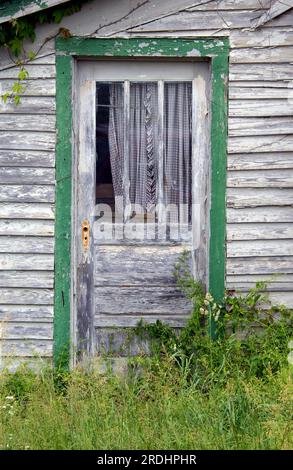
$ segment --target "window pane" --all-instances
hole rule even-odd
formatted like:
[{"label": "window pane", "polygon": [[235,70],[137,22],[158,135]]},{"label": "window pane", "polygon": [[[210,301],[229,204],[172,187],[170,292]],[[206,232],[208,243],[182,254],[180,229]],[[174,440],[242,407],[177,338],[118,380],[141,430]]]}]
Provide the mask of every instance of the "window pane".
[{"label": "window pane", "polygon": [[171,205],[172,209],[167,214],[167,221],[174,223],[180,222],[183,227],[191,222],[192,174],[192,82],[179,82],[177,83],[165,83],[164,96],[165,96],[164,113],[164,188],[165,202],[166,206]]},{"label": "window pane", "polygon": [[96,96],[96,150],[97,154],[96,159],[96,204],[102,204],[109,207],[109,214],[122,210],[122,196],[123,192],[122,187],[123,141],[123,87],[122,83],[97,83]]},{"label": "window pane", "polygon": [[129,141],[129,159],[130,201],[136,214],[155,213],[155,207],[157,200],[157,113],[158,107],[157,84],[153,83],[131,83],[130,90],[130,118]]}]

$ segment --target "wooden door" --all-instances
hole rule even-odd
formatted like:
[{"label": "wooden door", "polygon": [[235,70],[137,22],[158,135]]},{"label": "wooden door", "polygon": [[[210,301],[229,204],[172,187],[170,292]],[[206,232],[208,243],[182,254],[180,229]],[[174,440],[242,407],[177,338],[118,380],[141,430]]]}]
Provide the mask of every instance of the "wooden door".
[{"label": "wooden door", "polygon": [[184,251],[188,252],[194,277],[206,284],[207,276],[207,258],[209,194],[208,103],[208,64],[203,62],[157,61],[80,61],[77,67],[75,145],[76,150],[75,179],[75,251],[73,262],[75,269],[75,334],[78,355],[113,351],[122,355],[126,352],[125,328],[136,326],[138,321],[153,322],[159,319],[175,327],[181,327],[190,313],[190,303],[177,287],[174,272],[175,264]]}]

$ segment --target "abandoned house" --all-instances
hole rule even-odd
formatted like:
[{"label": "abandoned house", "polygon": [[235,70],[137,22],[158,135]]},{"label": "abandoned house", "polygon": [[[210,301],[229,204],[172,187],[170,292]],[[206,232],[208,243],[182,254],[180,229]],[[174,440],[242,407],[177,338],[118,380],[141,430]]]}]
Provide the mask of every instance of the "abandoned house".
[{"label": "abandoned house", "polygon": [[64,0],[1,0],[0,5],[0,33],[9,23],[38,16],[34,42],[25,39],[21,54],[23,62],[17,63],[6,46],[0,49],[0,92],[2,96],[0,107],[0,347],[1,363],[58,359],[69,347],[71,364],[75,363],[81,352],[98,353],[114,339],[114,349],[124,342],[123,329],[135,326],[140,319],[150,323],[160,319],[177,328],[183,325],[190,313],[190,304],[176,285],[173,267],[183,253],[188,253],[191,272],[216,299],[221,299],[226,288],[245,292],[259,280],[269,281],[268,289],[273,302],[293,306],[293,0],[91,0],[74,2],[76,9],[55,22],[45,22],[46,14],[73,4]]}]

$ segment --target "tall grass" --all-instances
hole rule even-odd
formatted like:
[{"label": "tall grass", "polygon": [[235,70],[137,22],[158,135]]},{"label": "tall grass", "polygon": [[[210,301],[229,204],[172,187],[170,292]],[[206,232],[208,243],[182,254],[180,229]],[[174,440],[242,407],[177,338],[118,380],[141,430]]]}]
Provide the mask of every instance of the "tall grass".
[{"label": "tall grass", "polygon": [[24,368],[12,374],[5,372],[1,375],[0,388],[0,445],[2,449],[256,449],[292,449],[292,367],[288,362],[288,344],[291,332],[288,323],[280,322],[272,328],[268,328],[261,337],[254,335],[244,341],[233,336],[210,344],[206,338],[198,345],[198,361],[194,361],[194,356],[182,356],[182,351],[162,352],[149,358],[140,357],[132,362],[128,376],[122,377],[79,370],[68,373],[49,370],[36,374]]}]

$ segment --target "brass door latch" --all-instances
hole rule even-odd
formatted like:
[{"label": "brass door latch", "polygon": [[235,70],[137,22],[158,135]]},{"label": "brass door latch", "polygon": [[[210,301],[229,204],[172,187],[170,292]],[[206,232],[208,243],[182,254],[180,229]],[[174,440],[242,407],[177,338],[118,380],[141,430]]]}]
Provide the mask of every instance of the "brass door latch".
[{"label": "brass door latch", "polygon": [[87,250],[89,246],[90,230],[90,225],[87,219],[82,222],[82,242],[84,250]]}]

